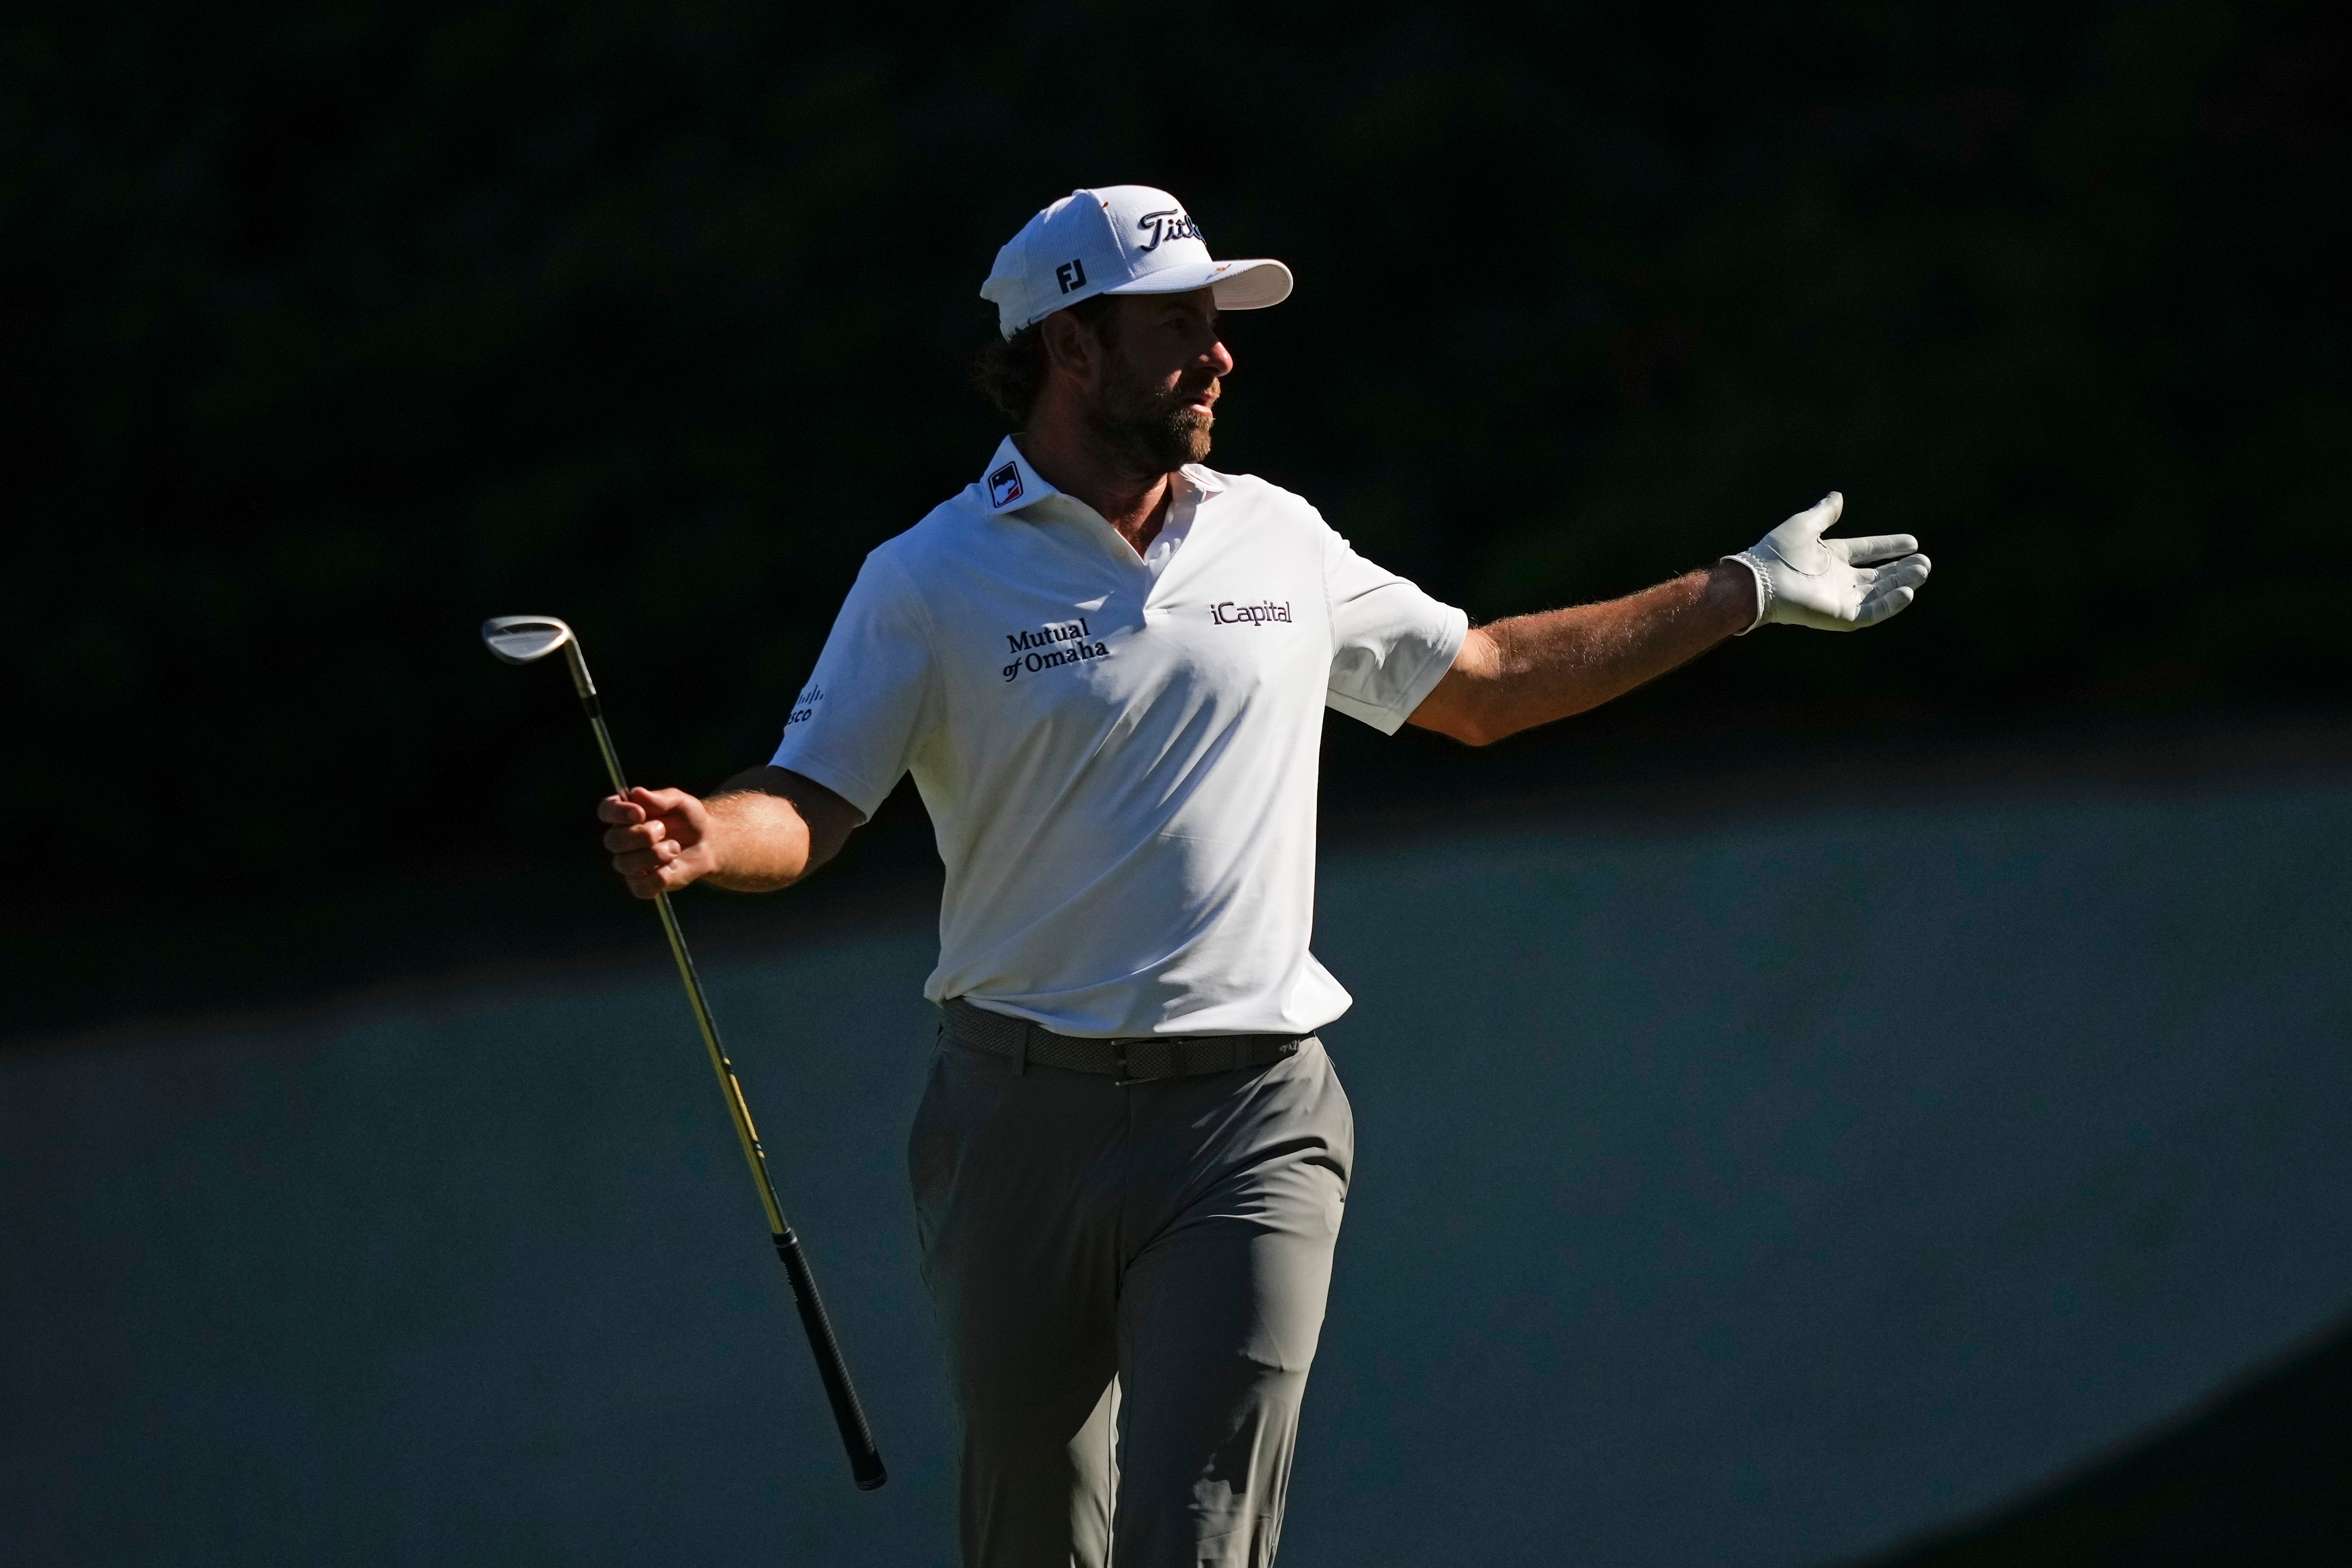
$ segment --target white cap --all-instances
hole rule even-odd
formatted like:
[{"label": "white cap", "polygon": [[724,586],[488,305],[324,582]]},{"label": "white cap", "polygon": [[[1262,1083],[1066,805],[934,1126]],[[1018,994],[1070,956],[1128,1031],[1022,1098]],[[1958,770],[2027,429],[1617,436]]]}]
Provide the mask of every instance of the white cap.
[{"label": "white cap", "polygon": [[1200,230],[1176,199],[1164,191],[1138,184],[1077,190],[1037,213],[1001,250],[980,294],[998,307],[1001,331],[1007,339],[1049,314],[1098,294],[1173,293],[1213,287],[1220,310],[1257,309],[1279,303],[1292,291],[1292,274],[1283,263],[1270,259],[1213,261]]}]

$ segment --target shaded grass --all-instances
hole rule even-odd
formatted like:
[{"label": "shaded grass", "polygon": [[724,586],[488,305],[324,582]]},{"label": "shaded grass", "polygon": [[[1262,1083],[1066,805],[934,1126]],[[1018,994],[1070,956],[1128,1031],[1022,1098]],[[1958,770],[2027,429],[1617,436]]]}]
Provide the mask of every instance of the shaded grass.
[{"label": "shaded grass", "polygon": [[1870,1561],[1867,1568],[2122,1568],[2126,1565],[2191,1563],[2339,1564],[2352,1561],[2352,1320],[2317,1343],[2229,1393],[2168,1429],[1986,1520]]}]

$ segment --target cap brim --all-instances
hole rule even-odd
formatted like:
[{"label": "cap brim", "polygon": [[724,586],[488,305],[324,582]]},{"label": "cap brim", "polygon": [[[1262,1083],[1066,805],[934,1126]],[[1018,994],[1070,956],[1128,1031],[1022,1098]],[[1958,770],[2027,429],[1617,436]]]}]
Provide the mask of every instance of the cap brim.
[{"label": "cap brim", "polygon": [[1106,294],[1129,295],[1188,292],[1205,288],[1213,289],[1217,308],[1231,310],[1266,308],[1282,302],[1292,291],[1293,277],[1286,264],[1269,258],[1246,260],[1180,265],[1159,269],[1126,284],[1102,290]]}]

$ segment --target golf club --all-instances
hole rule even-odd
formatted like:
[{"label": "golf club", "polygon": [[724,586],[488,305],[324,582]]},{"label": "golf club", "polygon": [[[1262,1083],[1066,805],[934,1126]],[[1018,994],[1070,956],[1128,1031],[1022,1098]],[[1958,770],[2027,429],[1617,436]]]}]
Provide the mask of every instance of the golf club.
[{"label": "golf club", "polygon": [[[726,1054],[677,920],[666,894],[657,893],[654,901],[692,1011],[766,1213],[776,1253],[783,1265],[858,1488],[869,1490],[883,1486],[887,1475],[799,1240],[782,1213],[761,1143],[731,1063]],[[629,790],[576,636],[567,623],[551,616],[510,616],[489,619],[482,627],[483,641],[496,657],[513,665],[530,664],[562,649],[583,709],[591,723],[614,793],[625,798]]]}]

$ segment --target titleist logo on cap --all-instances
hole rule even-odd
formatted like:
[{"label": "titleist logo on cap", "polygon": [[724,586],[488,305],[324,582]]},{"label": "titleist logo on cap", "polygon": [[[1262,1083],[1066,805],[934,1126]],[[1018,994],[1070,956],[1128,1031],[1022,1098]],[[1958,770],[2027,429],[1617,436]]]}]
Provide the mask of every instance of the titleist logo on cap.
[{"label": "titleist logo on cap", "polygon": [[1137,220],[1138,228],[1150,232],[1150,242],[1139,247],[1143,253],[1156,250],[1164,239],[1196,239],[1205,244],[1205,237],[1189,216],[1180,208],[1171,208],[1145,214]]}]

